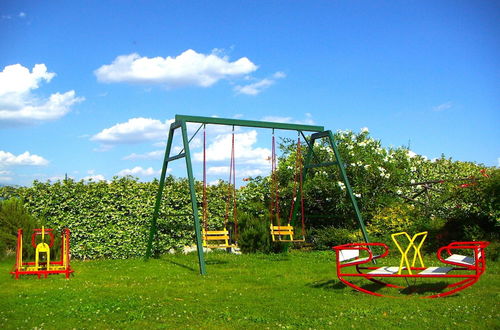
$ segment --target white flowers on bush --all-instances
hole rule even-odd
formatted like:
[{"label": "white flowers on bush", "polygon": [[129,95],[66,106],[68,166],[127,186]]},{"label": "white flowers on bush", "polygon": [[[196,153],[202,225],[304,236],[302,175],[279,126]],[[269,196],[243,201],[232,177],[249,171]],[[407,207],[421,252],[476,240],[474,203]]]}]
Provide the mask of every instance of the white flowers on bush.
[{"label": "white flowers on bush", "polygon": [[345,190],[345,184],[343,182],[339,181],[337,183],[339,187],[343,190]]}]

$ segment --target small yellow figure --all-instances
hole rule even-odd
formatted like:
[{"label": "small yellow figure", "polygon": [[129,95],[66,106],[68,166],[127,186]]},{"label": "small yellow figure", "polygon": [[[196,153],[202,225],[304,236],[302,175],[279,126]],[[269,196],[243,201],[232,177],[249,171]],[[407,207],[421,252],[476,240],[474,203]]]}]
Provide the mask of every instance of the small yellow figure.
[{"label": "small yellow figure", "polygon": [[[47,269],[45,270],[50,270],[50,248],[49,244],[45,243],[45,230],[43,225],[42,227],[41,234],[42,238],[42,242],[40,243],[36,246],[35,263],[35,270],[37,271],[43,268]],[[41,266],[39,262],[41,253],[45,253],[46,257],[46,267]]]}]

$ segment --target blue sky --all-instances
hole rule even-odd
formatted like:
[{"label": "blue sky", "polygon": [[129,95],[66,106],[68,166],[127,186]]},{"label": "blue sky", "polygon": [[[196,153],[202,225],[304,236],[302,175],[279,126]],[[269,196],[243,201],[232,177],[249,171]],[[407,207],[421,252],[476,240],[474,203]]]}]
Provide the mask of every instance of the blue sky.
[{"label": "blue sky", "polygon": [[[386,146],[410,145],[411,150],[432,159],[443,154],[456,160],[477,162],[496,167],[500,161],[499,134],[500,104],[500,4],[493,1],[91,1],[17,1],[0,2],[0,183],[29,185],[32,181],[62,178],[65,174],[78,180],[83,178],[110,179],[115,175],[131,174],[147,181],[158,176],[169,122],[175,114],[180,114],[317,124],[333,130],[346,129],[357,131],[365,127]],[[268,131],[237,130],[237,171],[239,177],[267,173],[270,136]],[[210,151],[209,180],[227,179],[229,131],[211,126],[207,131]],[[196,172],[199,178],[201,140],[194,140],[193,145]],[[173,163],[171,174],[183,175],[183,162]]]}]

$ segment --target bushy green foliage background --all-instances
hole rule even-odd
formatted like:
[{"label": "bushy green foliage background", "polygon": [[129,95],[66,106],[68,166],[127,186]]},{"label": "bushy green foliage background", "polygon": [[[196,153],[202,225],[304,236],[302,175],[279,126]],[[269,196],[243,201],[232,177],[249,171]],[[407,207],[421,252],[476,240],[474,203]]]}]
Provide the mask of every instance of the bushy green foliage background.
[{"label": "bushy green foliage background", "polygon": [[[346,167],[346,171],[372,240],[387,241],[392,233],[404,230],[414,232],[426,230],[430,232],[428,239],[432,247],[454,240],[499,240],[499,222],[500,170],[471,162],[453,161],[444,157],[432,160],[413,153],[406,147],[383,148],[381,142],[370,137],[367,129],[360,132],[338,131],[334,136]],[[31,187],[0,187],[0,197],[7,199],[13,197],[21,199],[27,211],[36,220],[57,231],[65,227],[71,230],[72,239],[71,244],[72,256],[78,258],[125,258],[142,256],[145,251],[151,218],[159,181],[141,182],[131,177],[115,178],[109,182],[75,181],[70,179],[52,183],[35,181]],[[323,249],[360,238],[357,222],[337,166],[310,168],[304,187],[307,235],[307,242],[317,249]],[[166,182],[158,223],[158,236],[154,247],[156,255],[194,243],[194,233],[188,181],[168,176]],[[269,220],[270,177],[256,177],[246,181],[246,185],[238,189],[238,212],[241,216],[240,241],[243,250],[250,252],[275,252],[285,248],[271,244],[267,231]],[[282,152],[278,165],[278,173],[281,216],[286,221],[292,198],[296,157],[295,141],[283,140],[280,146]],[[219,184],[208,187],[210,229],[220,228],[224,220],[228,184],[219,180]],[[314,163],[335,161],[331,147],[326,143],[317,143],[314,148]],[[201,213],[201,182],[196,182],[198,206]],[[1,242],[5,247],[12,249],[12,242],[6,239]],[[16,225],[28,227],[24,218]],[[13,231],[2,224],[2,233]]]},{"label": "bushy green foliage background", "polygon": [[[431,160],[410,151],[407,147],[383,148],[381,141],[371,138],[367,129],[357,133],[350,131],[339,131],[334,135],[338,148],[346,167],[346,171],[372,240],[385,241],[390,240],[390,234],[403,230],[411,232],[429,231],[430,248],[455,240],[485,240],[498,241],[500,234],[499,220],[500,216],[499,206],[500,170],[494,167],[489,168],[473,162],[454,161],[443,156]],[[305,194],[306,224],[309,229],[309,240],[317,248],[322,249],[333,244],[342,244],[348,236],[346,230],[351,231],[351,237],[359,236],[359,231],[352,206],[346,195],[346,189],[336,166],[310,169],[304,188]],[[292,197],[293,177],[296,149],[293,140],[284,140],[281,146],[283,153],[278,164],[281,192],[282,209],[288,209]],[[314,163],[331,162],[335,160],[331,147],[324,141],[314,147]]]},{"label": "bushy green foliage background", "polygon": [[[74,258],[125,258],[143,256],[145,252],[151,217],[158,188],[158,181],[140,182],[133,177],[114,178],[111,182],[78,182],[70,179],[53,183],[35,181],[32,187],[23,187],[10,192],[8,197],[13,196],[22,199],[27,210],[36,218],[43,220],[46,226],[57,231],[66,227],[71,230],[71,253]],[[192,244],[194,240],[194,233],[190,197],[187,180],[168,177],[166,183],[158,221],[158,238],[155,243],[155,252],[161,254],[169,250]],[[208,188],[208,198],[212,201],[209,205],[210,225],[216,227],[222,223],[225,212],[224,197],[228,186],[222,183]]]},{"label": "bushy green foliage background", "polygon": [[[0,201],[0,257],[2,257],[8,253],[14,255],[16,251],[18,229],[21,228],[31,237],[34,228],[36,228],[41,225],[40,221],[29,213],[24,206],[22,201],[18,198],[12,198],[4,201]],[[34,256],[34,250],[31,246],[31,239],[27,238],[23,242],[23,258],[29,258]]]}]

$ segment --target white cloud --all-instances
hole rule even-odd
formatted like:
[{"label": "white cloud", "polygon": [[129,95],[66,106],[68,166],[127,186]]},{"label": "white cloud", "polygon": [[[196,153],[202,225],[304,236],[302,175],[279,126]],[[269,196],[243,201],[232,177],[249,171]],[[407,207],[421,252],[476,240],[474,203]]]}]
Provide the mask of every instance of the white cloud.
[{"label": "white cloud", "polygon": [[4,170],[0,170],[0,182],[9,182],[13,180],[13,178],[8,175],[12,174],[11,171]]},{"label": "white cloud", "polygon": [[302,120],[297,120],[291,117],[275,116],[266,116],[261,119],[262,121],[275,122],[283,123],[300,124],[312,125],[314,124],[314,120],[312,119],[312,115],[309,113],[305,113],[306,117]]},{"label": "white cloud", "polygon": [[257,82],[243,86],[237,85],[234,89],[237,93],[241,94],[252,95],[256,95],[260,94],[263,90],[269,87],[275,83],[273,80],[265,78]]},{"label": "white cloud", "polygon": [[124,176],[131,175],[136,176],[134,175],[143,176],[151,176],[160,174],[161,172],[160,170],[156,171],[151,167],[147,168],[142,168],[141,166],[137,166],[131,169],[124,169],[118,172],[117,175],[120,176]]},{"label": "white cloud", "polygon": [[283,72],[279,71],[275,73],[274,73],[272,77],[275,79],[281,79],[286,77],[286,74]]},{"label": "white cloud", "polygon": [[19,18],[25,18],[27,16],[25,12],[20,12],[18,15]]},{"label": "white cloud", "polygon": [[47,165],[49,162],[42,157],[34,154],[31,154],[27,151],[17,156],[11,153],[0,150],[0,167],[15,166],[25,165],[28,166],[40,166]]},{"label": "white cloud", "polygon": [[47,72],[47,67],[43,64],[36,64],[33,68],[31,72],[25,67],[20,64],[15,64],[4,67],[3,71],[0,74],[0,96],[4,96],[10,93],[20,94],[21,93],[25,93],[33,89],[39,88],[39,84],[43,81],[49,82],[56,74],[51,72]]},{"label": "white cloud", "polygon": [[[249,177],[254,177],[260,175],[264,173],[263,169],[257,168],[245,168],[241,169],[236,169],[236,177],[240,178]],[[228,176],[229,174],[229,166],[212,166],[207,169],[207,174],[210,175],[224,175]]]},{"label": "white cloud", "polygon": [[24,125],[38,122],[58,119],[65,115],[71,110],[71,106],[84,100],[84,98],[75,96],[75,91],[73,90],[63,93],[56,92],[46,99],[38,97],[32,94],[32,90],[39,89],[41,82],[50,82],[56,73],[48,72],[45,64],[36,64],[31,71],[27,68],[19,64],[13,64],[5,67],[0,74],[0,126],[13,125]]},{"label": "white cloud", "polygon": [[83,177],[82,180],[87,181],[95,181],[93,182],[102,181],[106,181],[105,177],[103,175],[99,174],[95,175],[91,175]]},{"label": "white cloud", "polygon": [[246,85],[243,86],[239,85],[235,86],[234,89],[237,93],[241,94],[252,95],[256,95],[260,94],[263,90],[269,87],[275,83],[277,79],[281,79],[287,76],[282,72],[277,72],[271,76],[273,77],[271,78],[265,78],[256,82]]},{"label": "white cloud", "polygon": [[191,49],[185,51],[176,57],[153,57],[155,58],[142,57],[136,53],[118,56],[111,64],[102,66],[94,72],[97,77],[98,81],[108,83],[124,82],[129,83],[138,83],[159,84],[169,87],[195,86],[206,87],[211,86],[220,80],[234,76],[238,76],[250,73],[256,70],[258,67],[247,58],[243,57],[231,63],[227,56],[220,56],[219,52],[215,51],[208,55],[199,53]]},{"label": "white cloud", "polygon": [[106,145],[123,144],[138,143],[142,142],[162,139],[166,139],[169,127],[169,124],[174,120],[166,120],[164,123],[159,120],[148,118],[138,117],[140,118],[132,118],[124,123],[120,123],[105,129],[91,137],[91,141],[96,141]]},{"label": "white cloud", "polygon": [[220,184],[220,183],[224,181],[220,179],[216,179],[216,180],[211,181],[206,184],[210,186],[215,186]]},{"label": "white cloud", "polygon": [[[253,164],[268,165],[269,163],[268,159],[271,155],[271,151],[269,149],[260,147],[254,148],[254,145],[257,141],[257,132],[253,130],[243,133],[235,133],[235,157],[237,161],[239,160],[246,164]],[[215,137],[214,141],[206,147],[207,161],[220,161],[229,160],[231,155],[231,144],[232,139],[231,134],[222,134]],[[194,159],[197,161],[203,161],[203,152],[198,152],[194,154]]]},{"label": "white cloud", "polygon": [[152,146],[157,147],[166,147],[166,141],[160,141],[153,143]]},{"label": "white cloud", "polygon": [[207,174],[212,175],[218,175],[225,174],[229,174],[229,166],[212,166],[207,169]]},{"label": "white cloud", "polygon": [[13,180],[13,178],[8,176],[0,176],[0,182],[9,182]]},{"label": "white cloud", "polygon": [[254,169],[245,169],[238,171],[237,172],[237,177],[253,177],[258,176],[264,174],[264,172],[262,169],[258,168]]},{"label": "white cloud", "polygon": [[[48,176],[47,180],[53,182],[60,181],[64,181],[66,179],[66,175],[57,175],[49,177]],[[74,177],[72,176],[67,176],[68,179],[74,179]]]},{"label": "white cloud", "polygon": [[498,162],[497,166],[500,167],[500,157],[498,158],[497,159]]},{"label": "white cloud", "polygon": [[447,102],[442,104],[435,106],[433,108],[434,111],[444,111],[449,109],[452,108],[453,104],[452,102]]},{"label": "white cloud", "polygon": [[163,150],[154,150],[156,151],[147,152],[149,153],[139,154],[133,153],[129,155],[124,157],[123,160],[129,160],[148,159],[161,159],[164,155],[165,151]]}]

